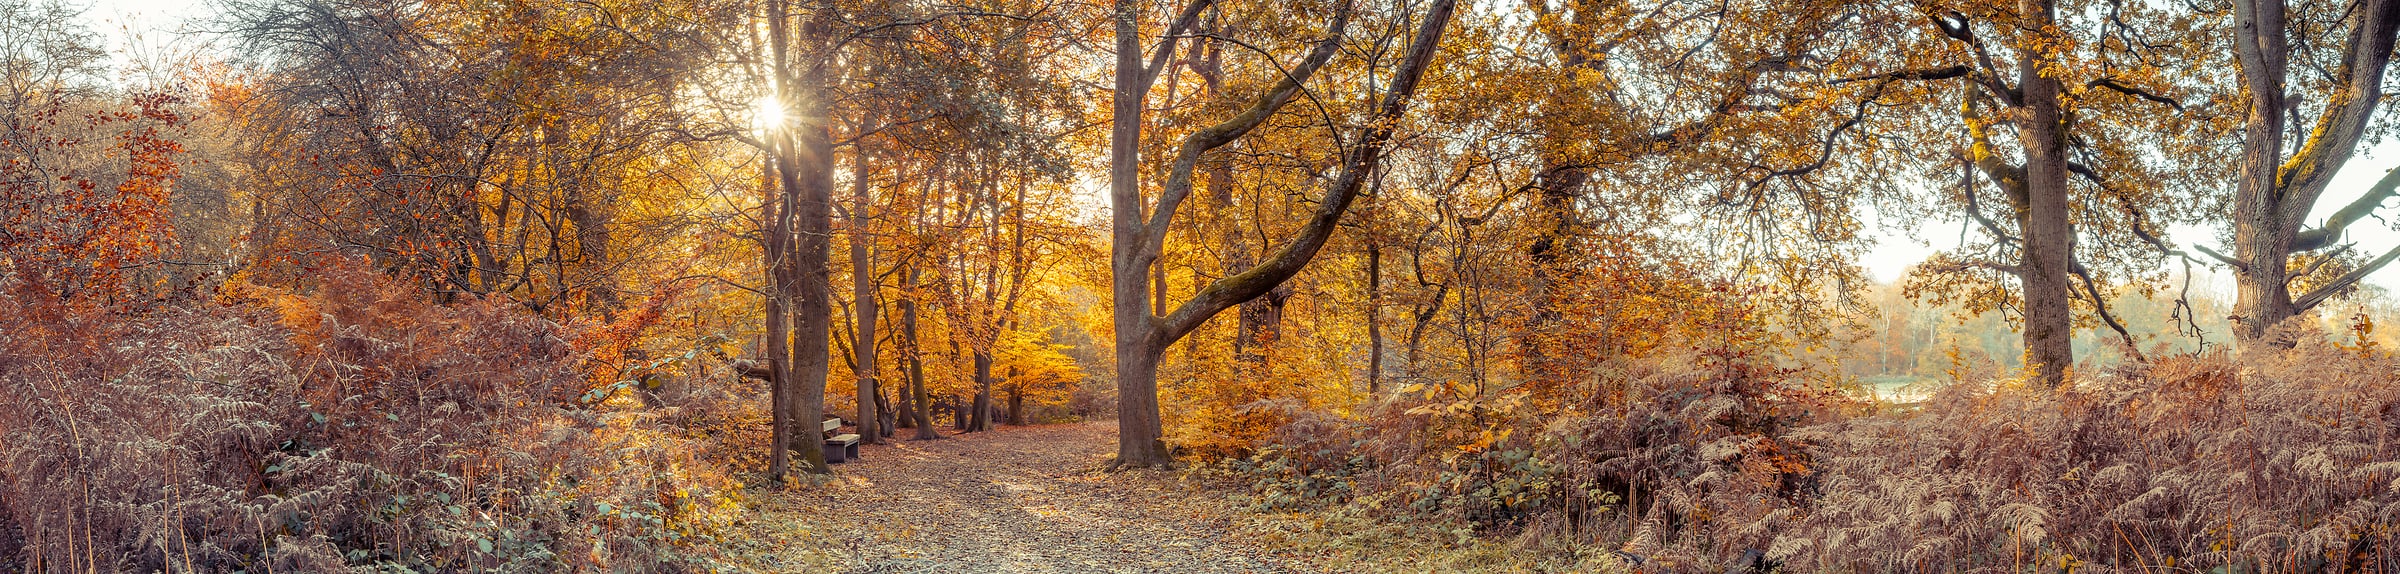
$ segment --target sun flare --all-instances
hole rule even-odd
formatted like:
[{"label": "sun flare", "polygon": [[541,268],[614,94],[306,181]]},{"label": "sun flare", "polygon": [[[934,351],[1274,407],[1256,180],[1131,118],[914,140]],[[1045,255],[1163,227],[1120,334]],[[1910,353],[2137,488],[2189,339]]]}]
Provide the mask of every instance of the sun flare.
[{"label": "sun flare", "polygon": [[785,108],[778,99],[771,95],[761,97],[755,101],[752,111],[753,115],[754,129],[763,133],[768,130],[786,125],[786,117]]}]

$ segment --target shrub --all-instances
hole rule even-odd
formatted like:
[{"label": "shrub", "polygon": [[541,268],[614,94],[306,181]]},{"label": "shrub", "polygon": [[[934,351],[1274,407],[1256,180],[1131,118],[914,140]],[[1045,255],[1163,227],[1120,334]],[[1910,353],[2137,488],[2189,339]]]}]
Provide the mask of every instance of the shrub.
[{"label": "shrub", "polygon": [[1662,553],[1692,561],[1746,545],[1764,546],[1770,533],[1738,518],[1758,515],[1807,495],[1812,485],[1807,451],[1785,435],[1829,393],[1754,356],[1727,350],[1612,362],[1584,384],[1563,386],[1562,396],[1586,397],[1580,401],[1545,401],[1521,392],[1496,392],[1479,397],[1449,385],[1413,385],[1356,420],[1284,406],[1282,415],[1292,421],[1257,456],[1229,465],[1258,484],[1254,506],[1267,510],[1307,509],[1365,499],[1399,498],[1387,508],[1410,519],[1460,524],[1482,532],[1565,539],[1646,540],[1628,547],[1649,561]]},{"label": "shrub", "polygon": [[1775,539],[1769,555],[1800,571],[1883,572],[1973,568],[2270,572],[2389,571],[2400,564],[2391,535],[2400,522],[2400,397],[2395,361],[2386,353],[2336,346],[2320,333],[2288,332],[2293,348],[2264,344],[2245,352],[2172,357],[2083,378],[2056,393],[2031,391],[2004,380],[1993,390],[1951,387],[1914,416],[1863,417],[1811,428],[1800,433],[1818,443],[1824,492]]},{"label": "shrub", "polygon": [[1775,370],[1736,355],[1673,355],[1611,362],[1583,393],[1591,402],[1539,405],[1522,399],[1449,397],[1435,387],[1417,388],[1356,418],[1284,410],[1291,423],[1253,458],[1227,466],[1252,481],[1254,508],[1473,528],[1484,537],[1514,534],[1517,546],[1551,554],[1524,557],[1507,568],[1566,563],[1567,570],[1859,572],[2004,571],[2377,572],[2400,568],[2400,387],[2400,359],[2371,345],[2343,345],[2296,322],[2278,340],[2246,351],[2168,357],[2081,375],[2058,391],[2030,389],[2014,378],[1951,384],[1916,411],[1859,409],[1817,390],[1802,373]]},{"label": "shrub", "polygon": [[688,458],[697,448],[645,415],[594,404],[574,330],[488,300],[432,305],[409,288],[352,265],[333,269],[315,294],[304,296],[237,284],[220,302],[136,311],[76,309],[24,288],[0,297],[0,315],[31,317],[25,328],[0,331],[0,389],[22,399],[0,405],[0,551],[29,570],[151,571],[165,569],[316,571],[344,570],[553,570],[612,566],[671,571],[696,563],[707,541],[730,521],[738,485]]}]

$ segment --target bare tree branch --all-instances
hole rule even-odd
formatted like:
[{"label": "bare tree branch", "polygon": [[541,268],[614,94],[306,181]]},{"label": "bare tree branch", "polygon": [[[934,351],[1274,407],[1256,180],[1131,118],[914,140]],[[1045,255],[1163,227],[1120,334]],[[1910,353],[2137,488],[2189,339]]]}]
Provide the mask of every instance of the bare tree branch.
[{"label": "bare tree branch", "polygon": [[2382,255],[2362,265],[2295,299],[2294,303],[2295,313],[2304,312],[2334,295],[2351,287],[2368,275],[2382,268],[2396,259],[2400,259],[2400,245]]},{"label": "bare tree branch", "polygon": [[2135,339],[2131,336],[2126,328],[2110,311],[2108,302],[2103,299],[2088,269],[2078,261],[2071,261],[2070,272],[2079,278],[2085,291],[2102,321],[2120,336],[2127,348],[2137,362],[2146,360],[2140,352]]},{"label": "bare tree branch", "polygon": [[2312,251],[2332,245],[2350,225],[2371,215],[2383,202],[2400,192],[2400,167],[2390,170],[2359,197],[2330,216],[2320,228],[2300,231],[2293,241],[2291,249],[2296,252]]},{"label": "bare tree branch", "polygon": [[2160,95],[2119,81],[2113,78],[2102,77],[2092,80],[2086,83],[2087,88],[2103,88],[2141,99],[2169,106],[2179,112],[2184,110],[2183,104],[2178,100]]}]

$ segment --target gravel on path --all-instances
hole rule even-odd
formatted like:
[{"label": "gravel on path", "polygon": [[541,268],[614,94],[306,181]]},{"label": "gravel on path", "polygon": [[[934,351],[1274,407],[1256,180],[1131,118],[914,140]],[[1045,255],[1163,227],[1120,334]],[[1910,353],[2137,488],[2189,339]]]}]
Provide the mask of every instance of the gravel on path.
[{"label": "gravel on path", "polygon": [[1226,519],[1232,512],[1221,497],[1177,482],[1176,473],[1159,471],[1107,472],[1101,469],[1115,442],[1112,422],[1000,428],[996,431],[950,435],[938,440],[863,445],[860,460],[835,466],[835,477],[827,484],[766,495],[759,522],[768,532],[754,532],[768,544],[753,564],[765,571],[872,573],[1298,573],[1316,570],[1236,541],[1227,534]]}]

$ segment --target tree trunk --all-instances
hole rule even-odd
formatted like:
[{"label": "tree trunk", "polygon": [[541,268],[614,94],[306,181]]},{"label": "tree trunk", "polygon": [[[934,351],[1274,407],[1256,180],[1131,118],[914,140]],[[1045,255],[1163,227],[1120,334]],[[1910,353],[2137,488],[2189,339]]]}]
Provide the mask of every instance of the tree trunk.
[{"label": "tree trunk", "polygon": [[[2233,318],[2236,337],[2246,343],[2260,339],[2274,326],[2308,310],[2400,256],[2399,247],[2336,277],[2316,282],[2309,292],[2295,296],[2290,285],[2297,278],[2290,265],[2293,255],[2335,247],[2350,224],[2370,216],[2400,188],[2400,170],[2394,170],[2314,229],[2301,230],[2337,172],[2356,154],[2384,96],[2381,87],[2400,27],[2400,4],[2387,0],[2367,0],[2351,4],[2342,23],[2351,29],[2342,42],[2328,47],[2344,52],[2335,80],[2317,102],[2302,101],[2307,94],[2292,94],[2286,84],[2292,53],[2285,2],[2278,0],[2235,1],[2235,50],[2247,103],[2241,165],[2232,206],[2234,257],[2208,252],[2233,266],[2238,286]],[[2286,122],[2298,120],[2298,109],[2322,114],[2301,140],[2286,139],[2303,130]],[[2287,155],[2282,148],[2288,143],[2296,148]]]},{"label": "tree trunk", "polygon": [[2235,207],[2235,256],[2247,264],[2236,271],[2237,297],[2232,314],[2234,331],[2238,340],[2247,342],[2259,339],[2272,327],[2298,314],[2289,289],[2290,234],[2281,232],[2292,228],[2274,221],[2273,209],[2257,210],[2247,202],[2242,202]]},{"label": "tree trunk", "polygon": [[[1116,355],[1119,392],[1119,447],[1117,457],[1110,465],[1117,468],[1164,467],[1170,465],[1169,453],[1163,441],[1163,432],[1156,392],[1157,363],[1164,350],[1156,339],[1147,337],[1148,328],[1142,328],[1131,341],[1125,334],[1124,319],[1120,316]],[[1118,298],[1123,301],[1123,282],[1120,282]]]},{"label": "tree trunk", "polygon": [[[2042,69],[2055,64],[2055,59],[2030,51],[2019,60],[2020,82],[2028,115],[2020,131],[2026,156],[2026,200],[2021,222],[2024,245],[2021,251],[2020,275],[2023,291],[2025,326],[2023,334],[2027,365],[2034,369],[2036,381],[2051,388],[2062,384],[2073,362],[2069,272],[2074,235],[2069,219],[2068,174],[2059,79],[2043,75]],[[2055,19],[2053,0],[2020,0],[2019,7],[2031,21],[2046,25]]]},{"label": "tree trunk", "polygon": [[882,418],[875,407],[881,397],[877,375],[876,323],[879,310],[871,246],[874,240],[869,228],[869,210],[872,206],[867,182],[870,174],[868,156],[863,144],[854,155],[854,178],[852,184],[852,205],[849,211],[850,239],[849,254],[852,271],[853,306],[858,310],[854,342],[858,429],[862,442],[873,444],[881,443],[882,433],[878,431]]},{"label": "tree trunk", "polygon": [[[792,238],[792,251],[785,256],[788,280],[784,297],[792,301],[789,400],[792,446],[798,453],[805,471],[819,473],[829,472],[820,445],[824,438],[821,426],[825,385],[829,367],[830,315],[828,256],[829,211],[824,188],[831,184],[811,185],[808,180],[823,177],[822,172],[802,177],[786,172],[782,178],[788,194],[797,195]],[[800,172],[830,167],[817,152],[794,154]],[[803,132],[801,149],[818,148],[828,142],[821,130],[814,133]]]},{"label": "tree trunk", "polygon": [[2237,295],[2233,318],[2236,335],[2242,342],[2257,339],[2270,327],[2294,314],[2287,288],[2289,243],[2277,196],[2279,168],[2283,160],[2281,149],[2284,137],[2286,53],[2280,48],[2284,40],[2282,2],[2253,0],[2236,3],[2237,17],[2236,43],[2242,65],[2247,101],[2242,163],[2233,208],[2235,256],[2245,264],[2236,269]]},{"label": "tree trunk", "polygon": [[[1205,181],[1219,225],[1218,247],[1223,261],[1222,275],[1228,278],[1256,266],[1256,255],[1242,233],[1241,214],[1237,205],[1230,161],[1215,161],[1208,168]],[[1263,375],[1266,361],[1265,346],[1273,339],[1276,326],[1267,296],[1242,302],[1236,314],[1236,324],[1232,341],[1237,376],[1254,377]],[[1224,39],[1212,37],[1205,45],[1206,54],[1197,70],[1203,85],[1202,97],[1214,100],[1223,97],[1222,88],[1224,73],[1223,55]],[[1158,289],[1156,315],[1166,315],[1163,284]],[[1213,31],[1216,25],[1213,19],[1208,27]]]},{"label": "tree trunk", "polygon": [[1384,350],[1384,342],[1380,327],[1381,293],[1380,285],[1381,269],[1381,252],[1380,245],[1370,242],[1368,246],[1368,257],[1367,274],[1368,292],[1367,327],[1370,343],[1367,379],[1370,396],[1378,394],[1380,390]]},{"label": "tree trunk", "polygon": [[784,310],[778,295],[771,295],[768,299],[766,313],[766,351],[770,372],[768,383],[770,389],[771,433],[769,478],[779,484],[789,471],[789,455],[792,443],[790,413],[790,371],[785,364],[789,361],[788,345],[789,333]]},{"label": "tree trunk", "polygon": [[970,426],[973,416],[972,412],[969,408],[970,401],[953,395],[945,395],[944,400],[952,414],[954,430],[962,432],[971,432]]},{"label": "tree trunk", "polygon": [[[885,429],[889,435],[893,429],[908,428],[915,428],[915,411],[910,388],[905,375],[905,366],[900,366],[903,372],[900,386],[892,388],[892,403],[888,406],[893,416]],[[899,350],[902,354],[901,365],[905,365],[905,357],[908,352],[904,346]]]},{"label": "tree trunk", "polygon": [[[574,228],[573,235],[579,274],[585,279],[568,281],[588,285],[581,301],[586,308],[610,316],[622,305],[610,281],[606,280],[609,255],[609,236],[604,198],[591,198],[593,188],[583,184],[580,170],[567,159],[573,155],[566,128],[555,122],[547,122],[542,127],[551,175],[562,190],[564,216]],[[560,277],[566,277],[564,262],[560,262]]]},{"label": "tree trunk", "polygon": [[[486,226],[482,221],[481,209],[471,209],[468,217],[464,218],[472,227],[467,231],[472,239],[471,250],[475,267],[475,291],[480,294],[490,294],[504,285],[504,270],[493,247],[493,240],[487,236],[489,229],[505,230],[514,198],[513,185],[513,176],[503,178],[498,187],[498,203],[492,211],[492,223]],[[272,235],[257,235],[257,237],[272,237]]]},{"label": "tree trunk", "polygon": [[[1247,376],[1266,377],[1269,350],[1280,338],[1280,324],[1284,307],[1292,293],[1289,287],[1280,285],[1262,295],[1243,302],[1238,307],[1236,344],[1238,365],[1248,370]],[[1230,276],[1254,266],[1246,262],[1242,268],[1227,274]]]},{"label": "tree trunk", "polygon": [[764,234],[762,272],[767,277],[766,320],[764,351],[769,373],[767,380],[770,392],[771,431],[769,476],[778,486],[789,471],[789,454],[791,450],[791,423],[789,330],[783,295],[786,291],[784,284],[788,279],[784,262],[789,245],[789,211],[788,198],[775,183],[782,180],[775,161],[782,155],[777,152],[766,164],[767,185],[762,186],[766,192],[763,208],[768,228]]},{"label": "tree trunk", "polygon": [[576,229],[575,234],[579,260],[588,285],[583,299],[587,308],[600,311],[603,315],[612,314],[623,305],[609,276],[609,233],[607,229],[608,218],[599,203],[580,187],[569,191],[567,216]]},{"label": "tree trunk", "polygon": [[874,413],[876,417],[878,437],[894,437],[897,423],[893,406],[882,392],[878,392],[873,398],[875,405]]},{"label": "tree trunk", "polygon": [[1109,168],[1112,221],[1111,267],[1113,320],[1119,396],[1119,450],[1112,467],[1161,467],[1170,463],[1162,439],[1156,393],[1156,364],[1162,351],[1151,334],[1154,314],[1149,291],[1154,256],[1145,252],[1145,207],[1140,188],[1140,141],[1144,100],[1155,76],[1142,60],[1143,38],[1138,20],[1148,4],[1131,0],[1113,0],[1116,55],[1113,81]]},{"label": "tree trunk", "polygon": [[[1567,369],[1558,358],[1565,354],[1553,338],[1562,317],[1558,293],[1577,271],[1564,259],[1582,228],[1579,201],[1593,173],[1578,158],[1570,157],[1566,146],[1544,146],[1540,159],[1543,170],[1534,179],[1539,193],[1535,201],[1536,227],[1539,234],[1526,248],[1533,278],[1530,310],[1522,345],[1528,347],[1527,375],[1542,383],[1563,384]],[[1572,25],[1551,28],[1551,47],[1560,59],[1557,65],[1569,74],[1585,72],[1600,74],[1589,50],[1599,41],[1590,37],[1591,20],[1597,17],[1592,7],[1579,6],[1571,13]],[[1562,98],[1548,107],[1568,116],[1589,111]]]},{"label": "tree trunk", "polygon": [[1007,419],[1009,425],[1022,426],[1028,424],[1025,417],[1023,397],[1024,393],[1022,389],[1011,389],[1008,394],[1008,408]]},{"label": "tree trunk", "polygon": [[914,440],[929,440],[939,438],[938,432],[934,427],[931,400],[925,383],[919,336],[919,327],[916,289],[919,277],[918,272],[913,266],[899,274],[905,282],[902,288],[905,297],[897,303],[901,317],[901,344],[907,361],[908,413],[914,416],[911,426],[916,430]]},{"label": "tree trunk", "polygon": [[[776,140],[779,148],[778,173],[790,211],[792,249],[784,259],[791,280],[784,283],[786,300],[791,301],[793,334],[790,363],[792,383],[789,422],[795,448],[808,472],[829,473],[821,448],[824,389],[829,366],[830,304],[829,250],[832,147],[827,127],[821,123],[784,126]],[[825,63],[807,64],[796,81],[791,78],[785,0],[773,0],[769,5],[770,33],[781,102],[794,108],[794,118],[824,118],[827,104],[822,87]]]},{"label": "tree trunk", "polygon": [[972,415],[965,429],[969,432],[991,431],[992,423],[988,414],[992,410],[993,366],[993,355],[988,351],[973,351],[972,356],[975,380],[977,387],[971,401]]}]

